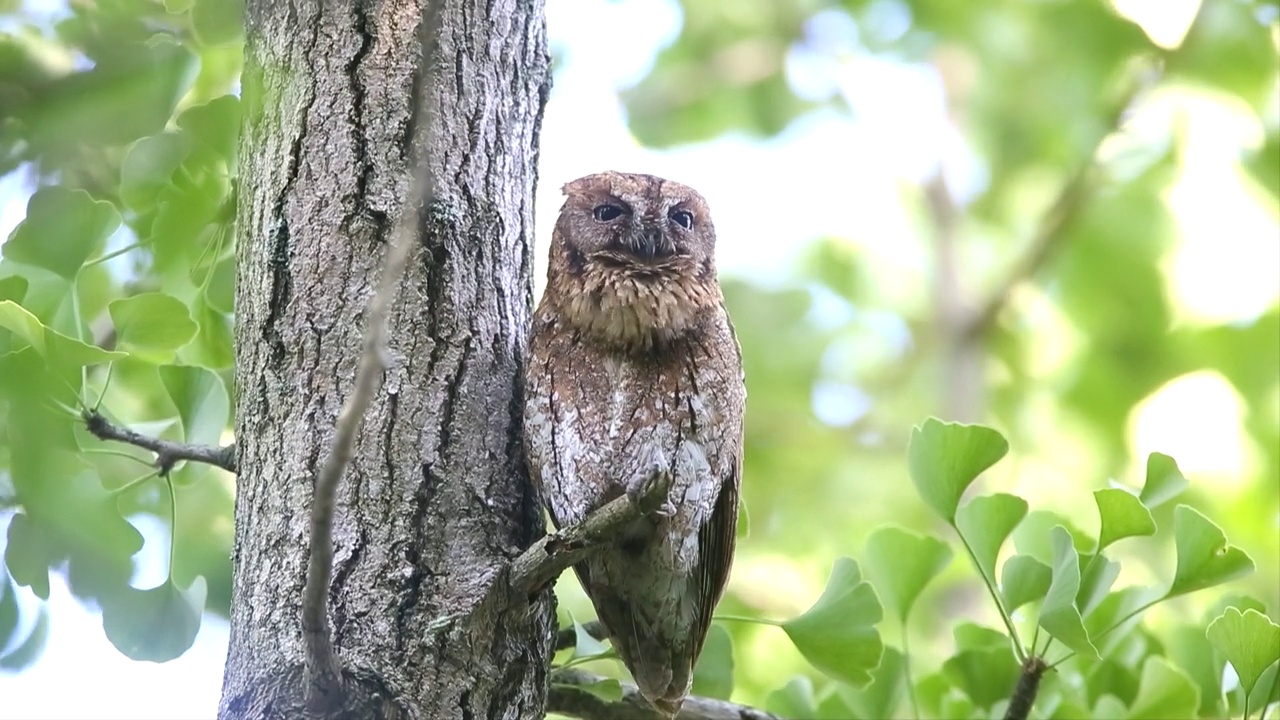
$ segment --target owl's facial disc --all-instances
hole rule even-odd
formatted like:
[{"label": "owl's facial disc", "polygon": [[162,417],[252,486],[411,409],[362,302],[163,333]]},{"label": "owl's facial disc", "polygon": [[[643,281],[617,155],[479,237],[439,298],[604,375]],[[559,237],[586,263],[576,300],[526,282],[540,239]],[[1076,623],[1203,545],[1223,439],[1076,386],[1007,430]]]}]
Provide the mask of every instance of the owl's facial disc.
[{"label": "owl's facial disc", "polygon": [[612,253],[620,252],[631,258],[647,263],[663,260],[679,254],[677,240],[673,235],[676,231],[667,225],[674,223],[687,230],[693,226],[692,214],[682,209],[673,209],[666,218],[659,219],[638,217],[624,204],[608,202],[597,205],[592,209],[592,216],[597,223],[610,227],[612,231],[608,250]]}]

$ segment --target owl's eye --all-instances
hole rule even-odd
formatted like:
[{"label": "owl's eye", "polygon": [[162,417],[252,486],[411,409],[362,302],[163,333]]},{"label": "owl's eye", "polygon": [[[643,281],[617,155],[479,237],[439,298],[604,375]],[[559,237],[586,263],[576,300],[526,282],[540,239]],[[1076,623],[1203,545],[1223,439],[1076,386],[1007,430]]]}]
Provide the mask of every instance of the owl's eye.
[{"label": "owl's eye", "polygon": [[669,218],[686,229],[692,229],[693,225],[693,216],[689,211],[677,209],[672,211],[669,215]]},{"label": "owl's eye", "polygon": [[621,207],[611,204],[602,204],[593,208],[593,217],[600,222],[606,222],[617,218],[622,215],[624,211]]}]

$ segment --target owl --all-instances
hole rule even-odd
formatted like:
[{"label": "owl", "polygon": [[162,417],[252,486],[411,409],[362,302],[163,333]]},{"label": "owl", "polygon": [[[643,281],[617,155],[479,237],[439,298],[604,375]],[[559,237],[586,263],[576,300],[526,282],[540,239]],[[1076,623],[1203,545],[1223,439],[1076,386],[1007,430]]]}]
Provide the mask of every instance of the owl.
[{"label": "owl", "polygon": [[660,480],[670,487],[661,508],[624,529],[614,542],[574,568],[614,646],[647,701],[663,715],[674,718],[689,690],[695,665],[726,582],[734,553],[742,459],[745,388],[739,348],[723,302],[714,260],[715,232],[705,199],[690,187],[650,175],[607,172],[579,178],[562,187],[566,198],[553,233],[546,287],[533,322],[525,379],[524,438],[531,474],[557,527],[578,523],[597,508],[626,492],[635,498]]}]

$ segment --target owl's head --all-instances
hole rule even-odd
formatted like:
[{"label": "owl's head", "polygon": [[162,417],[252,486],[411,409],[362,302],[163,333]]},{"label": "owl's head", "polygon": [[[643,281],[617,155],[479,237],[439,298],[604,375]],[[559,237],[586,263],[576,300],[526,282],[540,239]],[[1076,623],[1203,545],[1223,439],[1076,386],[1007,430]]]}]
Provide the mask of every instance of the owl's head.
[{"label": "owl's head", "polygon": [[604,172],[583,177],[563,185],[566,200],[559,217],[557,229],[569,253],[615,265],[656,268],[675,265],[699,267],[714,260],[715,234],[706,202],[698,192],[685,185],[650,175],[613,172]]},{"label": "owl's head", "polygon": [[553,235],[546,297],[574,327],[611,344],[632,347],[655,347],[692,329],[708,311],[719,306],[721,296],[714,269],[715,233],[706,201],[697,191],[683,184],[644,174],[605,172],[579,178],[562,187],[566,196]]}]

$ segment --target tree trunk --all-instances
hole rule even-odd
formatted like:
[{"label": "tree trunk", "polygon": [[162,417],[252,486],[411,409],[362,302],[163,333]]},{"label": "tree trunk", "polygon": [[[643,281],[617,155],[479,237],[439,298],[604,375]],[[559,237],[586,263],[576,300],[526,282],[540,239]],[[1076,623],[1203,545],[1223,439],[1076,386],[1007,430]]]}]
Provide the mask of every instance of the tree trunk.
[{"label": "tree trunk", "polygon": [[[427,158],[432,190],[412,260],[391,313],[389,370],[360,428],[356,451],[338,492],[329,616],[348,691],[350,717],[541,718],[555,622],[549,591],[528,602],[506,593],[505,563],[542,533],[542,521],[523,466],[520,436],[521,367],[531,306],[532,211],[539,127],[549,81],[542,2],[450,0],[429,10],[416,0],[249,0],[243,86],[246,114],[241,155],[236,324],[236,433],[239,465],[231,636],[220,713],[221,718],[301,717],[303,649],[300,615],[313,481],[325,456],[340,406],[350,392],[365,326],[363,315],[409,183],[411,147]],[[435,46],[425,63],[419,33],[428,13]],[[415,90],[420,66],[427,74],[420,108]]]}]

